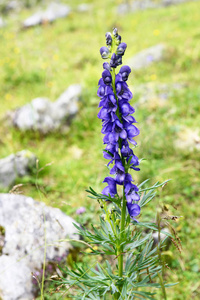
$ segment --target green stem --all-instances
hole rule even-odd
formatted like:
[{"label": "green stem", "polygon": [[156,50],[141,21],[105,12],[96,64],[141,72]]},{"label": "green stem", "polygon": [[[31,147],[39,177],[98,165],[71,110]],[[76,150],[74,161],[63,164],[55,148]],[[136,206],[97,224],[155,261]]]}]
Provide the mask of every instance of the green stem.
[{"label": "green stem", "polygon": [[[124,233],[125,225],[126,208],[126,200],[125,196],[124,187],[123,188],[123,199],[122,206],[121,221],[120,236],[120,240],[121,242]],[[118,261],[119,265],[119,273],[118,273],[121,278],[123,275],[123,246],[124,245],[120,246],[119,253]]]}]

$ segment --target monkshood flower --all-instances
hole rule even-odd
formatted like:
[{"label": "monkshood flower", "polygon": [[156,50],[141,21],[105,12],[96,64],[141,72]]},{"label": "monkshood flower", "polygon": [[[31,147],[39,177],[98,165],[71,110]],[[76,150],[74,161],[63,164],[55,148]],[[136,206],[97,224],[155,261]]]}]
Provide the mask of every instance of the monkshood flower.
[{"label": "monkshood flower", "polygon": [[106,45],[109,47],[101,47],[100,52],[103,59],[108,58],[111,60],[103,64],[104,71],[102,73],[102,77],[99,81],[97,94],[100,98],[99,106],[100,110],[98,116],[102,121],[102,129],[101,131],[104,135],[103,142],[106,146],[103,155],[105,159],[109,160],[108,165],[110,169],[110,174],[115,176],[113,177],[106,177],[103,182],[107,183],[107,186],[103,189],[102,194],[109,196],[113,198],[117,195],[117,186],[123,186],[123,193],[125,196],[125,202],[131,218],[134,219],[140,214],[140,207],[137,203],[140,199],[138,192],[138,187],[133,183],[133,179],[129,172],[129,168],[139,172],[139,162],[138,158],[130,147],[130,143],[134,145],[138,143],[133,139],[139,134],[139,130],[133,123],[137,123],[135,119],[132,115],[135,111],[129,102],[132,98],[132,94],[128,86],[127,81],[131,71],[130,66],[122,66],[117,74],[115,74],[116,67],[122,64],[122,57],[124,54],[127,47],[126,43],[121,42],[121,36],[119,36],[116,28],[115,28],[112,35],[110,32],[106,33]]}]

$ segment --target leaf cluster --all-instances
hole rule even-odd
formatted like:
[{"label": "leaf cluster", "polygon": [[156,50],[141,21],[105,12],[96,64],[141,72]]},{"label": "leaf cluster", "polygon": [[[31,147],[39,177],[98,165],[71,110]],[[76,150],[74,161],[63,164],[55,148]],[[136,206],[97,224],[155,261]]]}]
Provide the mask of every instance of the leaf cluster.
[{"label": "leaf cluster", "polygon": [[[80,234],[87,243],[91,246],[89,255],[101,255],[103,259],[101,265],[95,262],[95,266],[83,265],[81,266],[74,264],[73,268],[66,267],[62,269],[63,278],[62,283],[68,286],[69,291],[72,286],[76,286],[77,291],[77,295],[75,299],[123,299],[127,300],[132,299],[153,299],[154,293],[149,292],[148,288],[160,288],[161,284],[156,282],[156,278],[160,275],[162,271],[158,249],[164,248],[165,240],[159,241],[159,245],[155,248],[152,232],[159,230],[158,226],[153,223],[138,222],[131,220],[127,210],[126,213],[125,230],[121,232],[120,227],[121,215],[120,204],[121,200],[119,196],[114,199],[109,196],[96,193],[91,187],[88,191],[91,195],[90,197],[98,200],[102,208],[104,214],[100,218],[100,225],[98,228],[92,225],[91,231],[84,227],[80,227],[74,224]],[[142,194],[140,205],[143,206],[149,203],[155,197],[155,189],[163,185],[158,183],[150,188],[141,190],[141,187],[146,181],[139,187]],[[124,266],[123,275],[119,277],[117,260],[119,255],[123,255],[124,259]],[[149,233],[145,233],[144,228],[148,229]],[[119,253],[119,249],[123,249],[123,253]]]}]

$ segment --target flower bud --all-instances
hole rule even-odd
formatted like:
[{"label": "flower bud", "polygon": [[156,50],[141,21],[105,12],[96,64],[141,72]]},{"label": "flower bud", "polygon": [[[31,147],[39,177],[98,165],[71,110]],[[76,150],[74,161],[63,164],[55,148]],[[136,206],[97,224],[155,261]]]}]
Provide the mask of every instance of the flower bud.
[{"label": "flower bud", "polygon": [[120,219],[116,219],[116,225],[119,225],[120,223]]},{"label": "flower bud", "polygon": [[126,43],[123,43],[119,44],[119,45],[116,52],[118,56],[119,55],[122,55],[123,56],[125,51],[127,47],[127,44]]},{"label": "flower bud", "polygon": [[110,52],[108,48],[106,47],[101,47],[100,49],[100,53],[103,59],[107,59],[109,56]]},{"label": "flower bud", "polygon": [[116,68],[117,64],[116,66],[116,55],[117,54],[113,53],[110,61],[110,66],[114,68]]},{"label": "flower bud", "polygon": [[112,36],[110,32],[108,32],[104,35],[106,36],[106,44],[107,46],[111,46],[112,44]]},{"label": "flower bud", "polygon": [[118,35],[118,30],[119,29],[115,28],[113,30],[113,34],[116,38]]},{"label": "flower bud", "polygon": [[116,58],[116,65],[118,66],[122,64],[122,56],[121,55],[117,55]]},{"label": "flower bud", "polygon": [[119,34],[116,38],[116,45],[119,45],[121,42],[121,36]]}]

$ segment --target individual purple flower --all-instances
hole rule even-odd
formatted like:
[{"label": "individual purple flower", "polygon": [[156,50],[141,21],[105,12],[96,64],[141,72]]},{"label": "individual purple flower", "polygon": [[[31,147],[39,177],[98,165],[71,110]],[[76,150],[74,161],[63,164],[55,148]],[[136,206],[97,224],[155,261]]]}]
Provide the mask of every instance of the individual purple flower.
[{"label": "individual purple flower", "polygon": [[107,123],[105,126],[103,125],[102,133],[106,133],[107,134],[104,138],[104,143],[106,143],[106,144],[110,142],[112,144],[116,144],[118,142],[119,138],[124,139],[128,138],[127,137],[127,133],[125,129],[124,129],[122,124],[117,117],[116,120],[113,122]]},{"label": "individual purple flower", "polygon": [[122,140],[121,148],[121,152],[122,156],[127,158],[128,157],[132,156],[133,154],[133,150],[129,147],[129,143],[125,140],[123,142]]},{"label": "individual purple flower", "polygon": [[106,63],[103,63],[103,68],[106,70],[110,71],[111,69],[110,64],[108,62],[104,62]]},{"label": "individual purple flower", "polygon": [[113,93],[108,95],[107,95],[103,97],[99,104],[99,107],[103,107],[102,106],[107,109],[107,111],[108,113],[112,111],[114,111],[114,113],[117,109],[117,99],[116,101],[115,97]]},{"label": "individual purple flower", "polygon": [[102,192],[103,195],[114,197],[117,193],[116,181],[111,177],[106,177],[103,182],[109,183],[107,184],[109,185],[105,187]]},{"label": "individual purple flower", "polygon": [[125,169],[122,162],[120,157],[119,154],[115,154],[115,163],[113,167],[110,171],[110,174],[116,174],[115,180],[119,183],[122,184],[124,182],[125,176]]},{"label": "individual purple flower", "polygon": [[125,185],[125,192],[127,203],[132,203],[134,201],[138,201],[140,200],[140,196],[136,193],[138,192],[138,187],[130,182],[127,182]]},{"label": "individual purple flower", "polygon": [[115,83],[116,90],[118,99],[120,100],[123,99],[127,99],[127,101],[130,101],[131,100],[133,95],[132,94],[128,87],[127,83],[122,80],[122,78],[121,74],[117,74],[116,76]]},{"label": "individual purple flower", "polygon": [[[137,156],[133,154],[131,157],[130,161],[129,159],[130,167],[130,168],[135,170],[136,171],[140,171],[140,168],[135,167],[139,165],[139,161]],[[128,162],[128,157],[127,160]]]},{"label": "individual purple flower", "polygon": [[110,159],[110,162],[109,161],[108,166],[111,162],[112,164],[113,162],[116,157],[117,154],[118,156],[118,143],[114,144],[111,144],[109,142],[104,150],[103,155],[105,159]]},{"label": "individual purple flower", "polygon": [[127,47],[127,44],[126,43],[123,43],[119,44],[118,48],[117,46],[116,54],[119,55],[123,56]]},{"label": "individual purple flower", "polygon": [[123,81],[127,81],[128,77],[131,72],[131,70],[129,66],[122,66],[119,72],[121,74],[122,78]]},{"label": "individual purple flower", "polygon": [[131,218],[136,221],[135,217],[139,215],[140,214],[140,210],[141,210],[139,205],[134,203],[133,204],[129,203],[127,203],[128,212],[129,212]]},{"label": "individual purple flower", "polygon": [[76,210],[76,214],[80,215],[81,214],[85,213],[86,212],[86,208],[85,207],[81,207]]},{"label": "individual purple flower", "polygon": [[104,84],[108,85],[111,84],[112,80],[112,77],[109,71],[108,70],[104,70],[102,74],[102,76]]},{"label": "individual purple flower", "polygon": [[126,123],[124,127],[126,128],[127,136],[128,141],[133,144],[135,145],[137,143],[132,139],[140,133],[139,129],[135,126],[133,125],[129,125],[128,123],[128,126],[126,125],[127,123]]},{"label": "individual purple flower", "polygon": [[119,108],[120,112],[122,115],[123,116],[129,116],[127,115],[131,114],[135,112],[135,110],[126,100],[125,98],[125,100],[119,101]]},{"label": "individual purple flower", "polygon": [[117,67],[117,63],[116,60],[117,62],[117,57],[115,53],[113,53],[111,57],[110,64],[110,65],[112,68],[116,68]]},{"label": "individual purple flower", "polygon": [[107,59],[109,56],[110,52],[108,48],[106,47],[101,47],[100,49],[100,53],[103,59]]}]

